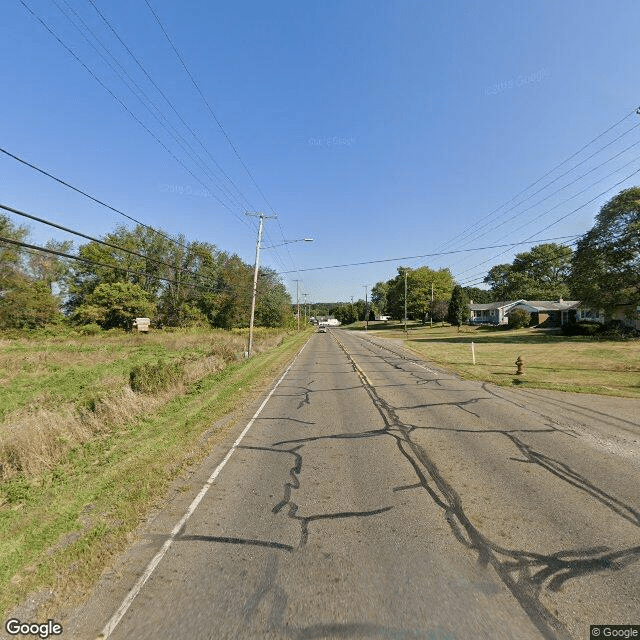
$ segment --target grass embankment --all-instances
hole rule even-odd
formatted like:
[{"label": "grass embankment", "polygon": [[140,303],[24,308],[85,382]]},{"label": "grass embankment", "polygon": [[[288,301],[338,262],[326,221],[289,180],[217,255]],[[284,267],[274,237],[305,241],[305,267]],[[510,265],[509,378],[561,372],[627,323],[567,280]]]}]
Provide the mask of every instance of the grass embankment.
[{"label": "grass embankment", "polygon": [[[51,589],[54,595],[46,607],[77,601],[116,553],[125,547],[127,536],[165,494],[172,480],[205,456],[233,426],[233,422],[217,431],[202,445],[202,435],[216,420],[247,403],[260,390],[264,388],[307,339],[308,333],[288,334],[267,330],[256,335],[256,356],[248,361],[236,358],[247,343],[243,335],[220,332],[192,332],[139,336],[122,334],[76,340],[4,341],[0,344],[4,383],[13,393],[2,396],[0,432],[4,445],[10,444],[16,428],[9,420],[18,420],[31,434],[23,443],[33,442],[37,463],[9,470],[0,486],[0,608],[3,617],[10,608],[35,591]],[[182,363],[185,378],[157,395],[137,394],[128,389],[129,371],[136,366],[159,359]],[[84,429],[82,434],[63,429],[67,420]],[[44,420],[51,418],[60,429],[48,429]],[[53,441],[43,448],[37,440]],[[2,463],[15,466],[15,460]]]},{"label": "grass embankment", "polygon": [[[489,327],[462,327],[459,333],[456,327],[424,326],[411,323],[408,327],[408,337],[404,334],[401,323],[369,323],[370,333],[404,342],[405,347],[416,352],[426,359],[456,372],[466,379],[482,380],[505,386],[514,384],[514,379],[531,387],[640,398],[640,340],[621,341],[599,340],[587,337],[570,337],[536,329],[507,330]],[[525,375],[517,378],[515,362],[520,355],[525,363]],[[476,365],[472,363],[471,341],[475,346]]]}]

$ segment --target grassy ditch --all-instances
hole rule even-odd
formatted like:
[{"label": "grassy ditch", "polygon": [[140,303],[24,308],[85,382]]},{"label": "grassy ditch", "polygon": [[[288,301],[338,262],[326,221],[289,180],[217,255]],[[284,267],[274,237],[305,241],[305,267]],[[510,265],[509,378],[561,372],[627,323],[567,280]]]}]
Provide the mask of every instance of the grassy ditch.
[{"label": "grassy ditch", "polygon": [[[503,386],[512,385],[514,381],[532,387],[608,395],[640,398],[640,340],[619,341],[599,340],[581,336],[569,337],[536,329],[505,330],[488,327],[462,327],[459,333],[456,327],[444,326],[425,327],[411,323],[405,336],[400,323],[369,323],[369,333],[392,339],[419,354],[426,359],[456,372],[464,378],[487,381]],[[517,378],[515,362],[520,355],[525,364],[525,375]],[[477,364],[473,364],[471,346],[473,341]]]},{"label": "grassy ditch", "polygon": [[[119,414],[115,408],[105,411],[101,429],[91,429],[87,439],[66,442],[47,463],[19,471],[3,479],[0,485],[0,605],[3,615],[29,594],[46,589],[54,594],[44,607],[53,610],[62,602],[69,604],[80,599],[110,560],[126,545],[128,535],[164,495],[171,481],[208,453],[233,426],[233,422],[215,432],[202,447],[197,446],[203,434],[217,419],[244,406],[268,385],[306,340],[307,333],[284,335],[266,332],[263,336],[262,351],[248,361],[235,359],[208,371],[209,365],[202,365],[201,375],[194,375],[195,361],[187,362],[185,379],[170,389],[164,389],[157,395],[128,392],[118,398],[132,397],[144,410]],[[198,348],[189,336],[181,336],[175,351]],[[95,421],[100,424],[100,408]],[[165,344],[164,357],[169,363]],[[50,416],[57,414],[49,407]]]},{"label": "grassy ditch", "polygon": [[[156,332],[148,335],[126,333],[119,331],[84,337],[35,337],[0,341],[0,383],[4,389],[0,397],[0,479],[7,479],[19,474],[31,477],[50,470],[66,451],[87,441],[96,434],[104,433],[144,412],[152,412],[172,398],[183,393],[188,386],[204,376],[242,359],[247,340],[243,332],[185,330]],[[256,351],[262,351],[278,344],[285,333],[275,330],[256,331]]]}]

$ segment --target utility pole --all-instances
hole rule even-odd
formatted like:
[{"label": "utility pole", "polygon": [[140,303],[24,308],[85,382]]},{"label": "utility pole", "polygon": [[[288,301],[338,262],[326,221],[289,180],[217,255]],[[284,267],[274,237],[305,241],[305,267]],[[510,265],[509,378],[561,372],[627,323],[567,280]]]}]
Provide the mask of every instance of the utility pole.
[{"label": "utility pole", "polygon": [[432,329],[433,325],[432,312],[433,311],[434,291],[434,286],[432,281],[431,286],[431,300],[432,306],[431,304],[430,321],[430,326]]},{"label": "utility pole", "polygon": [[407,268],[404,271],[404,333],[407,334]]},{"label": "utility pole", "polygon": [[368,330],[368,285],[363,285],[365,289],[365,330]]},{"label": "utility pole", "polygon": [[247,211],[246,215],[260,218],[256,248],[256,254],[254,270],[253,288],[250,320],[249,337],[247,356],[249,358],[251,357],[253,342],[253,332],[255,312],[255,308],[257,289],[257,283],[259,267],[260,247],[262,237],[264,218],[275,218],[278,216],[267,216],[262,213],[248,213]]},{"label": "utility pole", "polygon": [[295,283],[296,281],[296,293],[297,315],[297,330],[300,331],[300,314],[299,293],[299,284],[300,280],[296,278]]},{"label": "utility pole", "polygon": [[304,306],[304,314],[305,326],[307,326],[307,299],[308,295],[307,293],[303,293],[304,299],[305,297]]}]

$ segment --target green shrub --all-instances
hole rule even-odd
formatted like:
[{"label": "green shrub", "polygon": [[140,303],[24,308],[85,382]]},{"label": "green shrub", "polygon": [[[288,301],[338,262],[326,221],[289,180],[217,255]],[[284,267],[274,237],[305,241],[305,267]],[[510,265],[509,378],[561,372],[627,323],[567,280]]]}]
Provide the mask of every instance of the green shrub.
[{"label": "green shrub", "polygon": [[530,313],[523,309],[515,309],[509,313],[508,318],[508,325],[510,329],[517,329],[530,326],[531,317]]},{"label": "green shrub", "polygon": [[89,336],[94,336],[99,334],[103,331],[101,327],[96,322],[91,322],[91,323],[78,327],[77,331],[80,335]]},{"label": "green shrub", "polygon": [[634,339],[638,337],[640,333],[632,327],[628,327],[622,320],[614,319],[607,322],[599,327],[598,337],[607,340],[621,340]]},{"label": "green shrub", "polygon": [[592,321],[586,321],[578,323],[570,323],[562,325],[561,330],[564,336],[593,336],[599,332],[601,326],[599,323]]},{"label": "green shrub", "polygon": [[172,362],[160,360],[156,362],[137,366],[132,369],[130,373],[130,387],[134,392],[152,394],[166,389],[184,379],[184,369],[181,363],[177,361]]}]

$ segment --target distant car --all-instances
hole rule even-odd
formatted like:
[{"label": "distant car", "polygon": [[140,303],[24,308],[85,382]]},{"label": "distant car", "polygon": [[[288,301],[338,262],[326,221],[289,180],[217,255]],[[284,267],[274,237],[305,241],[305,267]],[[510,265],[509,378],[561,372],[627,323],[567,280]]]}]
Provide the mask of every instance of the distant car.
[{"label": "distant car", "polygon": [[327,329],[326,324],[322,323],[321,322],[318,326],[317,331],[318,332],[326,333]]}]

